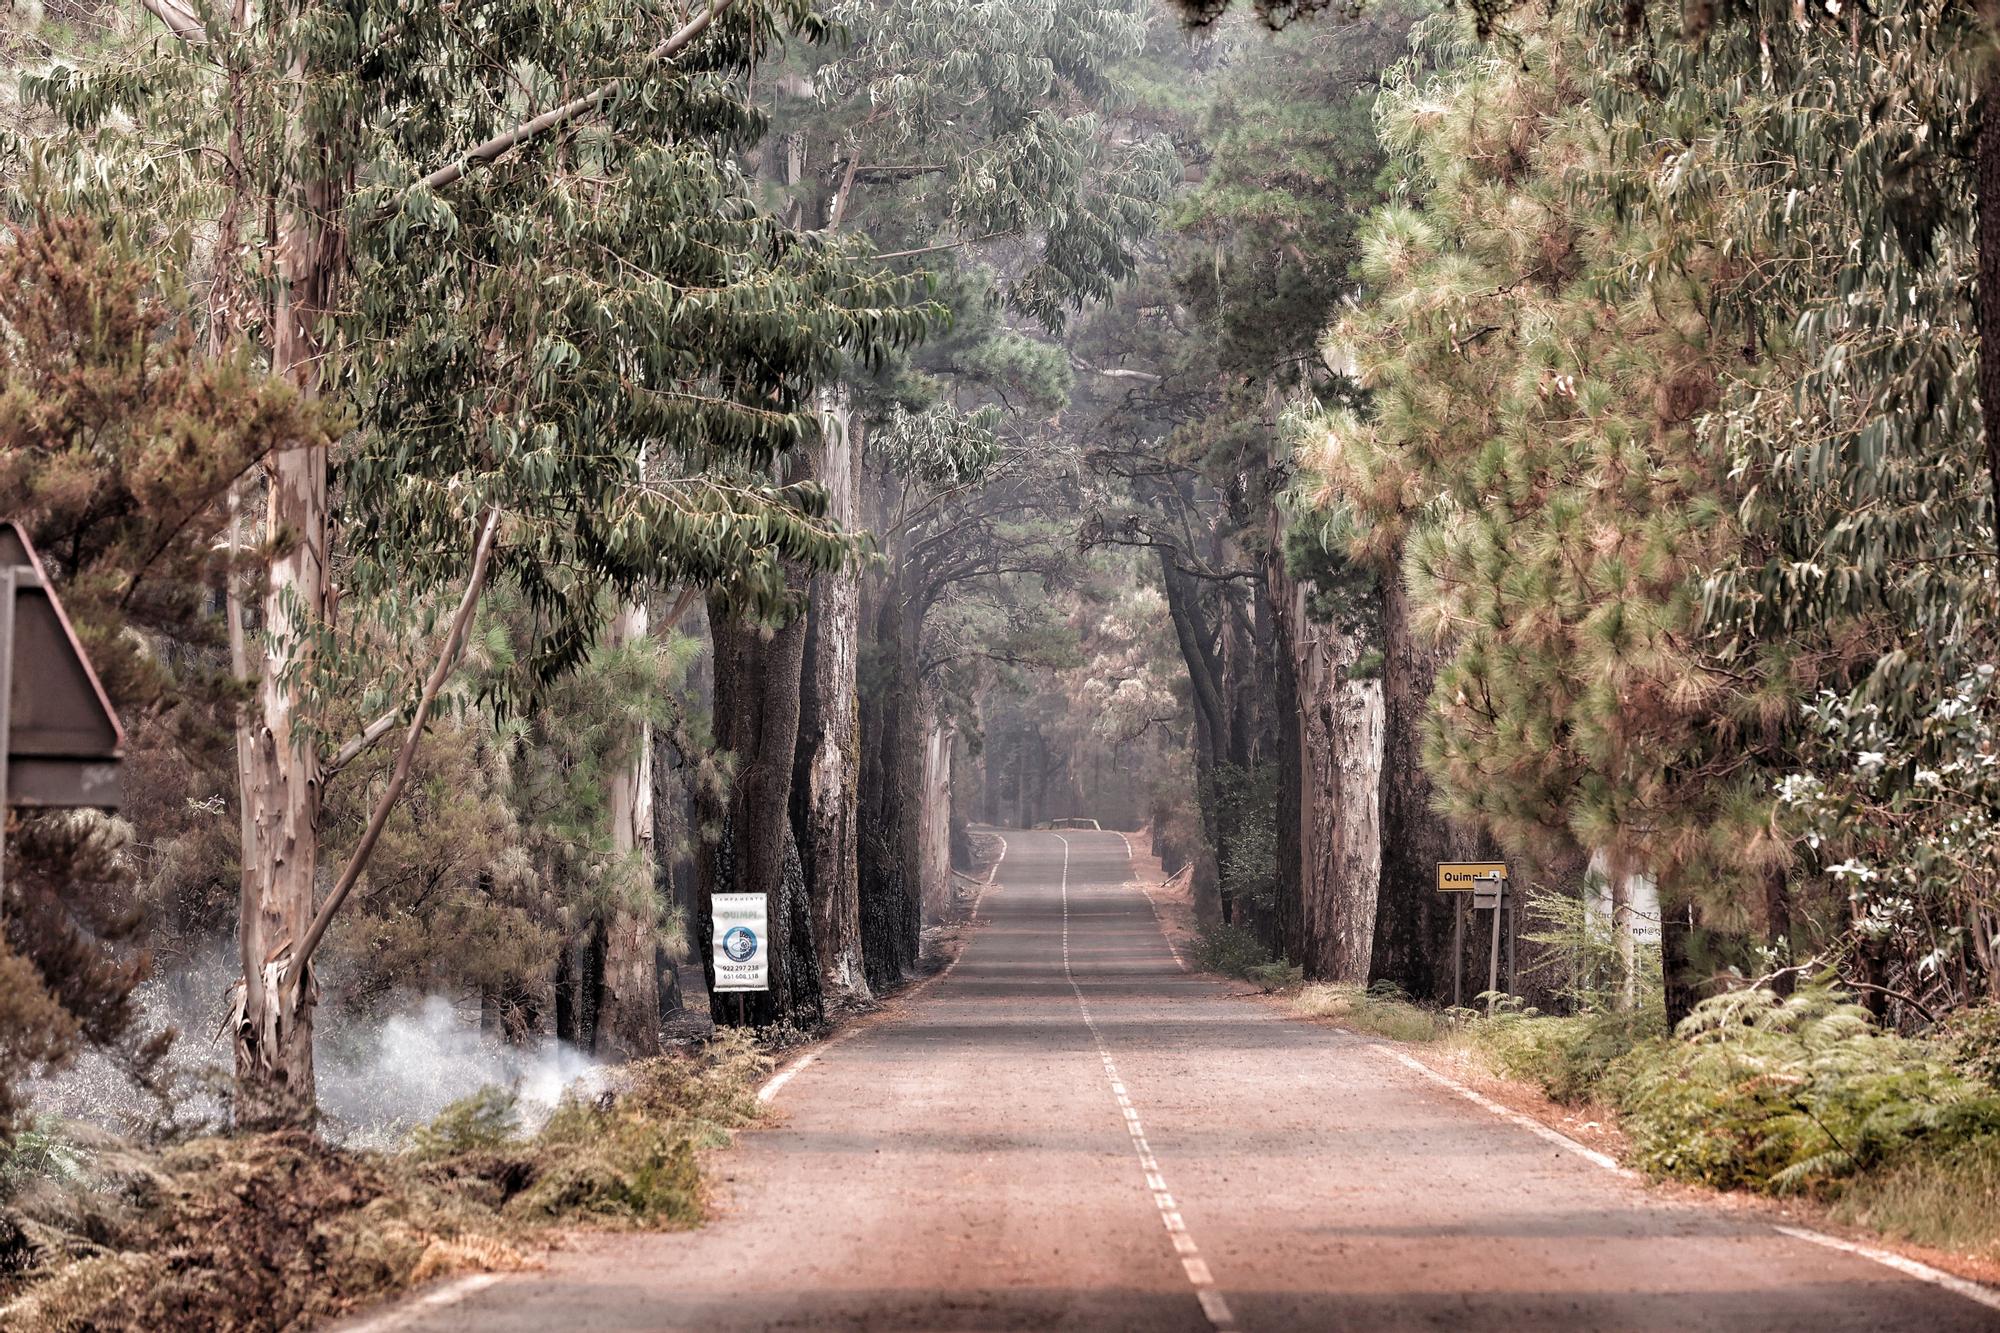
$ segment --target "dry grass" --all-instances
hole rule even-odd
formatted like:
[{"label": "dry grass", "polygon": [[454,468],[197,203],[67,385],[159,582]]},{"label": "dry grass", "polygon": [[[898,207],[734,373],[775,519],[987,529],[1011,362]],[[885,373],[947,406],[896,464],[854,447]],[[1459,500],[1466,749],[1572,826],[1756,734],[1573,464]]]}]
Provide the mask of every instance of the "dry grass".
[{"label": "dry grass", "polygon": [[533,1137],[516,1137],[499,1099],[487,1093],[449,1110],[417,1137],[417,1150],[385,1154],[334,1149],[301,1132],[200,1140],[149,1153],[101,1136],[81,1135],[68,1170],[23,1174],[0,1204],[0,1327],[25,1333],[100,1333],[107,1330],[308,1328],[416,1283],[463,1270],[505,1271],[530,1266],[539,1233],[553,1226],[679,1227],[699,1224],[706,1205],[699,1155],[756,1117],[755,1082],[769,1062],[745,1037],[728,1035],[695,1058],[668,1057],[627,1066],[614,1093],[588,1101],[570,1100]]},{"label": "dry grass", "polygon": [[1404,1042],[1428,1043],[1440,1041],[1454,1032],[1453,1023],[1441,1012],[1421,1007],[1394,995],[1370,991],[1354,984],[1314,983],[1302,987],[1288,998],[1290,1009],[1301,1017],[1325,1019],[1359,1031]]},{"label": "dry grass", "polygon": [[1988,1261],[2000,1261],[2000,1140],[1989,1136],[1939,1156],[1920,1156],[1854,1179],[1832,1208],[1836,1219],[1899,1240]]}]

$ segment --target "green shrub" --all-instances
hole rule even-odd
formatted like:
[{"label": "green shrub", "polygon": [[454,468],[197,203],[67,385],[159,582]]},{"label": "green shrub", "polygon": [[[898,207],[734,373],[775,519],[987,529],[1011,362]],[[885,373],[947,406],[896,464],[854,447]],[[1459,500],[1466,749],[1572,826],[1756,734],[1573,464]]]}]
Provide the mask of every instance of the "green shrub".
[{"label": "green shrub", "polygon": [[1280,992],[1295,989],[1304,982],[1303,967],[1280,960],[1273,960],[1267,963],[1253,967],[1245,974],[1245,978],[1265,992]]},{"label": "green shrub", "polygon": [[1960,1072],[2000,1090],[2000,1004],[1989,1004],[1956,1012],[1947,1019],[1940,1034],[1954,1067]]},{"label": "green shrub", "polygon": [[1633,1164],[1648,1172],[1712,1185],[1778,1192],[1822,1189],[1858,1172],[1901,1161],[1917,1147],[1935,1155],[2000,1129],[2000,1095],[1952,1068],[1935,1044],[1898,1037],[1877,1029],[1866,1011],[1824,987],[1809,987],[1784,1000],[1755,989],[1705,1000],[1681,1026],[1677,1038],[1645,1041],[1610,1066],[1602,1083],[1631,1141]]},{"label": "green shrub", "polygon": [[47,1180],[61,1185],[73,1181],[82,1170],[84,1151],[60,1132],[55,1123],[47,1118],[39,1118],[9,1139],[0,1139],[0,1201],[4,1201],[32,1180]]},{"label": "green shrub", "polygon": [[433,1159],[472,1151],[496,1149],[516,1138],[521,1129],[517,1095],[509,1090],[490,1085],[448,1105],[428,1124],[417,1127],[410,1135],[410,1149],[420,1159]]},{"label": "green shrub", "polygon": [[1266,967],[1275,961],[1269,951],[1253,931],[1246,927],[1231,925],[1220,925],[1203,929],[1193,949],[1197,966],[1201,969],[1249,980],[1255,970]]},{"label": "green shrub", "polygon": [[1571,1016],[1548,1016],[1531,1009],[1503,1008],[1491,1018],[1471,1022],[1465,1028],[1473,1044],[1499,1074],[1533,1083],[1558,1103],[1573,1104],[1591,1099],[1609,1067],[1645,1039],[1661,1035],[1663,1023],[1657,1014],[1590,1013]]}]

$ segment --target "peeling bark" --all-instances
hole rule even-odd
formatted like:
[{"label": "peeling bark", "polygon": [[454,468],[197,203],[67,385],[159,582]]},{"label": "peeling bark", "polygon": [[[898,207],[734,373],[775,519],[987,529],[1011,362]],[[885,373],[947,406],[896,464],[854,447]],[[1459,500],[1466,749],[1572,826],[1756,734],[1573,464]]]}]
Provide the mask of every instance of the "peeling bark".
[{"label": "peeling bark", "polygon": [[[643,892],[650,901],[640,903],[620,902],[607,925],[604,964],[593,1051],[599,1056],[620,1062],[660,1053],[660,1005],[655,936],[660,910],[655,891],[653,783],[651,725],[641,720],[626,757],[609,782],[608,799],[613,850],[631,877],[632,892]],[[623,606],[614,620],[606,643],[613,651],[645,640],[649,631],[647,608],[641,601]]]},{"label": "peeling bark", "polygon": [[[811,903],[822,981],[830,999],[865,1002],[871,996],[862,958],[858,850],[860,768],[860,711],[857,672],[860,645],[861,577],[858,569],[846,568],[813,578],[804,660],[799,732],[792,797],[793,819],[807,895]],[[814,471],[828,492],[829,516],[847,531],[861,527],[858,427],[843,388],[832,397]]]}]

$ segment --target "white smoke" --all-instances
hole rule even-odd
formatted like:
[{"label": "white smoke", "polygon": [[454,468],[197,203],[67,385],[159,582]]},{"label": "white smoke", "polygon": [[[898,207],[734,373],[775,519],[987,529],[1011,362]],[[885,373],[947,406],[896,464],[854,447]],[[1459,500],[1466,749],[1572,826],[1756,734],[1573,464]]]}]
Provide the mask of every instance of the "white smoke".
[{"label": "white smoke", "polygon": [[[517,1046],[480,1031],[476,1011],[463,1015],[448,997],[430,994],[380,1019],[343,1018],[332,1005],[319,1008],[316,1059],[322,1133],[329,1139],[355,1147],[391,1148],[453,1102],[493,1085],[514,1092],[523,1133],[538,1129],[569,1089],[590,1098],[606,1087],[607,1071],[585,1052],[545,1037]],[[140,991],[148,1031],[172,1022],[181,1029],[169,1061],[175,1076],[165,1122],[184,1133],[223,1129],[233,1053],[226,1033],[216,1035],[225,1009],[231,960],[218,956],[182,973],[183,986],[149,982]],[[162,1125],[162,1107],[131,1084],[110,1059],[87,1050],[68,1068],[32,1084],[35,1114],[88,1122],[127,1135]],[[216,996],[215,1004],[203,1005],[195,996]]]},{"label": "white smoke", "polygon": [[330,1034],[318,1051],[319,1098],[329,1136],[357,1146],[392,1146],[413,1127],[428,1121],[453,1102],[493,1085],[514,1092],[524,1131],[536,1130],[572,1087],[582,1096],[592,1096],[604,1086],[605,1069],[576,1048],[545,1038],[526,1046],[512,1045],[484,1033],[446,997],[433,995],[377,1024]]}]

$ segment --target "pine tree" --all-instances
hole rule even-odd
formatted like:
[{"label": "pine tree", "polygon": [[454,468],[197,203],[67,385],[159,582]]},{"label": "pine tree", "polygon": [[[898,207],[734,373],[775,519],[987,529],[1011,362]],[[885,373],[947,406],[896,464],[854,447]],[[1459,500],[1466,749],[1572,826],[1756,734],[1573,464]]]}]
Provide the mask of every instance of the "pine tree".
[{"label": "pine tree", "polygon": [[[1416,628],[1451,653],[1432,690],[1424,759],[1451,811],[1546,868],[1599,852],[1617,884],[1635,871],[1658,878],[1675,1012],[1687,1006],[1685,933],[1692,901],[1726,915],[1768,871],[1788,865],[1790,845],[1769,832],[1768,738],[1746,733],[1758,701],[1741,683],[1761,669],[1704,637],[1702,579],[1739,549],[1727,463],[1691,422],[1715,403],[1719,357],[1705,312],[1726,271],[1715,256],[1635,288],[1622,282],[1659,243],[1655,234],[1616,215],[1588,185],[1606,166],[1606,134],[1586,98],[1584,49],[1562,15],[1520,27],[1508,52],[1481,53],[1458,36],[1445,72],[1428,78],[1415,67],[1383,97],[1383,130],[1410,185],[1411,204],[1385,208],[1370,227],[1363,270],[1372,299],[1330,334],[1329,359],[1350,362],[1372,394],[1367,414],[1337,413],[1312,428],[1310,460],[1321,481],[1316,499],[1353,521],[1353,554],[1403,563]],[[1628,933],[1630,904],[1613,900]]]}]

